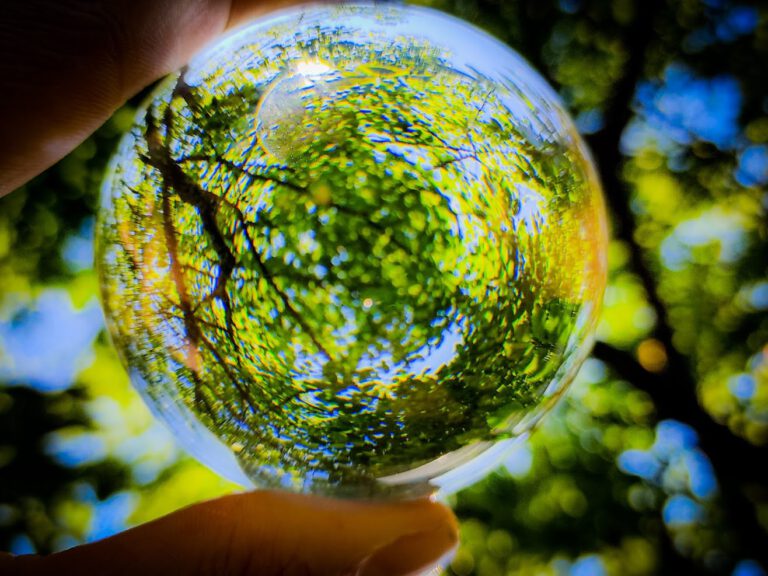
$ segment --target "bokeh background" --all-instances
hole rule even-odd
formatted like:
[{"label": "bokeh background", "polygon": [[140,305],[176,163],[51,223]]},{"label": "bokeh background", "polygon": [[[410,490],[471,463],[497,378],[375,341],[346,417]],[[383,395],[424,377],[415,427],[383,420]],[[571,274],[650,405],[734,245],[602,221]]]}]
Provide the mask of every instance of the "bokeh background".
[{"label": "bokeh background", "polygon": [[[435,0],[422,3],[449,11],[483,27],[521,52],[559,91],[593,150],[604,184],[613,224],[609,283],[597,347],[566,398],[527,443],[521,444],[491,477],[450,499],[462,522],[462,545],[448,572],[459,576],[536,575],[580,576],[674,574],[765,575],[768,568],[768,88],[768,5],[742,0]],[[92,235],[101,177],[121,133],[128,128],[139,96],[68,157],[20,190],[0,200],[0,549],[21,553],[54,551],[103,537],[191,503],[238,489],[184,455],[134,392],[104,333],[92,260]]]}]

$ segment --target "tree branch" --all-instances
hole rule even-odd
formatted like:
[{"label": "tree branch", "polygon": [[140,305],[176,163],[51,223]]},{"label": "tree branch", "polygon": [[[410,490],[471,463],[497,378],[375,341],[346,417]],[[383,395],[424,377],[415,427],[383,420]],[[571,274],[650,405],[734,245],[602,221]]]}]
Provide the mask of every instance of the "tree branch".
[{"label": "tree branch", "polygon": [[655,38],[654,22],[664,7],[663,0],[653,0],[642,7],[635,22],[625,35],[628,58],[622,79],[615,85],[613,96],[605,110],[605,128],[589,140],[596,155],[608,204],[615,220],[617,237],[625,242],[630,252],[630,265],[641,281],[657,319],[654,335],[666,348],[668,364],[665,372],[659,375],[649,373],[630,355],[601,343],[596,346],[594,355],[608,363],[620,376],[650,395],[661,418],[672,418],[689,424],[697,430],[701,447],[712,461],[721,490],[721,496],[730,527],[738,537],[738,547],[768,566],[768,547],[764,546],[765,532],[757,518],[754,504],[744,495],[745,483],[758,482],[764,485],[768,478],[754,463],[766,460],[765,451],[732,434],[728,428],[716,422],[699,404],[696,380],[688,358],[675,348],[672,328],[667,309],[658,292],[658,281],[647,262],[641,247],[636,240],[637,220],[631,208],[631,193],[619,173],[624,161],[621,151],[621,137],[633,114],[632,106],[637,85],[643,77],[647,51]]},{"label": "tree branch", "polygon": [[[745,442],[728,443],[725,438],[737,439],[726,426],[716,423],[696,400],[668,392],[675,390],[680,384],[672,372],[650,373],[629,353],[599,341],[593,351],[593,357],[606,363],[618,376],[649,395],[656,406],[656,414],[659,419],[674,419],[689,425],[698,433],[700,446],[713,463],[725,514],[729,518],[730,527],[738,536],[738,545],[746,555],[750,555],[761,562],[764,566],[768,565],[768,555],[765,544],[765,532],[758,519],[754,503],[745,495],[743,484],[750,483],[764,487],[766,472],[757,463],[766,459],[765,449],[759,449]],[[735,477],[737,471],[742,473]]]}]

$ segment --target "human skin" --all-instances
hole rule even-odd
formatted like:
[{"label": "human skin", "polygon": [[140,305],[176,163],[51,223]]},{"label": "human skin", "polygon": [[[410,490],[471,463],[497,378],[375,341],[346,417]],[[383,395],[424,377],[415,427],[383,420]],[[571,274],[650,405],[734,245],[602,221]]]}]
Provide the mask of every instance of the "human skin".
[{"label": "human skin", "polygon": [[128,99],[147,85],[182,66],[193,54],[222,33],[260,14],[295,3],[289,0],[65,0],[4,0],[0,21],[0,196],[9,193],[65,156],[102,124]]},{"label": "human skin", "polygon": [[446,507],[426,499],[395,503],[351,502],[277,492],[260,491],[224,497],[193,506],[104,540],[45,557],[37,556],[0,556],[0,573],[18,576],[104,575],[115,576],[193,575],[314,576],[397,576],[422,573],[434,567],[452,551],[457,541],[457,528],[454,516]]},{"label": "human skin", "polygon": [[[133,94],[185,63],[198,50],[224,32],[257,15],[293,3],[289,1],[236,0],[4,0],[0,22],[0,196],[9,193],[57,162],[84,140]],[[15,556],[0,553],[0,573],[27,576],[80,574],[111,575],[215,575],[396,576],[421,573],[432,568],[455,548],[458,538],[457,520],[448,508],[428,499],[395,503],[355,502],[259,490],[197,504],[116,536],[49,556]]]}]

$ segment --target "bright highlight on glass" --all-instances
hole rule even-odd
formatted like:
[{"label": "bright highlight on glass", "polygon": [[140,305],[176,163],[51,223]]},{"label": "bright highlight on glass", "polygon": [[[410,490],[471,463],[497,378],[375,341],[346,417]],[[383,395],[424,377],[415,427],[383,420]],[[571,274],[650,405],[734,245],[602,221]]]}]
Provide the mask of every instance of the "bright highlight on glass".
[{"label": "bright highlight on glass", "polygon": [[519,56],[484,33],[460,21],[424,8],[363,6],[297,8],[256,23],[223,40],[159,87],[121,144],[104,187],[104,202],[98,229],[98,254],[104,307],[110,332],[136,387],[189,451],[225,476],[260,486],[347,496],[418,495],[473,479],[498,450],[498,442],[523,435],[568,385],[589,349],[605,281],[605,221],[600,189],[580,139],[551,89]]}]

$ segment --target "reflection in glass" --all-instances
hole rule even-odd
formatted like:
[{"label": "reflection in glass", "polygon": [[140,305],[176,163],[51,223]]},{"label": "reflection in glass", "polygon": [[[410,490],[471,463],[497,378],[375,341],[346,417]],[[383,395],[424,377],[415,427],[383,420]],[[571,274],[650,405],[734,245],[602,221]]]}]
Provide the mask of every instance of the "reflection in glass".
[{"label": "reflection in glass", "polygon": [[[160,86],[121,144],[106,184],[97,241],[103,301],[112,337],[140,392],[192,453],[221,473],[255,485],[344,495],[419,494],[434,490],[435,479],[485,453],[484,467],[495,442],[524,434],[569,382],[588,351],[604,283],[605,222],[599,188],[582,144],[550,88],[515,53],[473,27],[429,10],[398,7],[349,6],[296,9],[265,20],[226,38]],[[458,475],[471,478],[477,467],[470,465]]]}]

